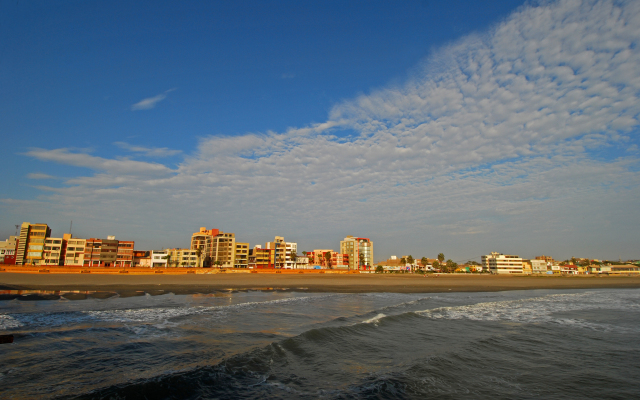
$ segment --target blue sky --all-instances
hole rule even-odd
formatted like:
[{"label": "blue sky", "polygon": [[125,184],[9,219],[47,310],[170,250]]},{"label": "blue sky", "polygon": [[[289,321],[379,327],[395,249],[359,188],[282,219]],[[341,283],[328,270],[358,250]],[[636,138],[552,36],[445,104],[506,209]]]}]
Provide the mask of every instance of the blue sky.
[{"label": "blue sky", "polygon": [[185,5],[173,2],[48,2],[3,2],[0,7],[0,129],[3,138],[5,183],[0,191],[0,235],[7,237],[21,221],[47,222],[59,236],[74,219],[74,234],[83,237],[115,236],[136,241],[136,248],[184,247],[199,225],[236,233],[237,239],[259,245],[279,234],[305,248],[335,248],[346,234],[374,239],[376,260],[392,254],[434,257],[440,251],[458,261],[494,251],[531,256],[638,257],[638,126],[640,78],[639,7],[636,2],[566,1],[524,4],[520,1],[382,2],[205,2]]}]

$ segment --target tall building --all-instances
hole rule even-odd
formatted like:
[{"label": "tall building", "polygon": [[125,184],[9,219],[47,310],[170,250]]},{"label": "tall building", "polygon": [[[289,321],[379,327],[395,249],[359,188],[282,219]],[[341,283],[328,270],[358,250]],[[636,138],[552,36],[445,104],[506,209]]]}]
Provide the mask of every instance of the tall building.
[{"label": "tall building", "polygon": [[265,248],[274,250],[271,255],[273,268],[284,268],[286,264],[286,258],[287,254],[286,243],[283,237],[275,236],[274,241],[265,243]]},{"label": "tall building", "polygon": [[234,268],[248,268],[249,252],[249,243],[243,243],[235,242],[235,255]]},{"label": "tall building", "polygon": [[206,227],[201,227],[199,232],[193,233],[191,241],[191,249],[201,251],[201,256],[204,260],[203,266],[208,267],[216,265],[220,267],[233,268],[235,264],[236,247],[235,244],[235,233],[225,233],[220,230],[216,229],[207,230]]},{"label": "tall building", "polygon": [[371,240],[367,238],[354,237],[350,235],[340,242],[340,252],[347,255],[349,260],[349,269],[369,269],[373,264],[373,244]]},{"label": "tall building", "polygon": [[516,255],[507,255],[493,251],[490,255],[485,255],[481,256],[483,269],[496,274],[523,274],[523,259]]},{"label": "tall building", "polygon": [[34,264],[38,264],[43,258],[45,239],[50,236],[51,230],[47,224],[32,224],[28,222],[23,222],[21,228],[20,235],[18,239],[16,254],[16,265]]}]

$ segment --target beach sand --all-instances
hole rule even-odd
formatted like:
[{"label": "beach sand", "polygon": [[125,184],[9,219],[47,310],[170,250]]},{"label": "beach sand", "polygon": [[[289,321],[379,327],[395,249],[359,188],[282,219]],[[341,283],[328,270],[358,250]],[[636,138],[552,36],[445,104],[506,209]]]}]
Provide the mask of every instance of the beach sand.
[{"label": "beach sand", "polygon": [[266,273],[256,274],[169,275],[136,275],[126,276],[114,275],[48,274],[0,273],[0,290],[90,291],[113,292],[121,294],[139,291],[158,293],[172,292],[177,294],[198,293],[209,293],[222,290],[236,289],[241,290],[288,290],[318,292],[353,293],[374,292],[421,293],[454,291],[459,292],[479,292],[535,289],[625,288],[640,288],[640,276],[599,276],[593,275],[571,276],[505,276],[465,274],[445,274],[424,276],[420,274],[277,274]]}]

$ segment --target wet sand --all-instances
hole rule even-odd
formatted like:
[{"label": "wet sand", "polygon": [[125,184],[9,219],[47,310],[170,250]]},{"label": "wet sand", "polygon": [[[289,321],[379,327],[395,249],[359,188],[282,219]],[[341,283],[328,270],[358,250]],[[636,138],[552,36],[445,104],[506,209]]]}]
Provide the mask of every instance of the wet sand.
[{"label": "wet sand", "polygon": [[431,275],[409,274],[275,274],[266,273],[256,274],[171,275],[165,276],[134,275],[130,276],[107,275],[59,274],[44,274],[0,273],[0,290],[93,291],[127,294],[172,292],[177,294],[198,293],[209,293],[222,290],[288,290],[318,292],[351,293],[377,292],[416,293],[445,292],[449,291],[464,292],[478,292],[533,289],[623,288],[640,288],[640,276],[600,276],[594,275],[572,276],[500,276],[480,274]]}]

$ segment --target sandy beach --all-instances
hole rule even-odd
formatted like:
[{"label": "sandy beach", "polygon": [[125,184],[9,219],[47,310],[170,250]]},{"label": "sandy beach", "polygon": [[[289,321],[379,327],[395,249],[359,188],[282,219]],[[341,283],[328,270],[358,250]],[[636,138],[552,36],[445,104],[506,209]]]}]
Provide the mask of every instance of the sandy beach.
[{"label": "sandy beach", "polygon": [[419,274],[366,274],[332,275],[308,274],[304,275],[290,274],[224,274],[204,275],[140,276],[64,274],[44,274],[0,273],[0,290],[100,291],[122,293],[134,291],[188,293],[209,293],[222,290],[236,289],[241,290],[290,290],[316,292],[354,293],[371,292],[421,293],[455,291],[460,292],[479,292],[536,289],[620,288],[640,288],[640,276],[598,276],[594,275],[572,276],[505,276],[460,274],[450,275],[445,274],[424,276]]}]

